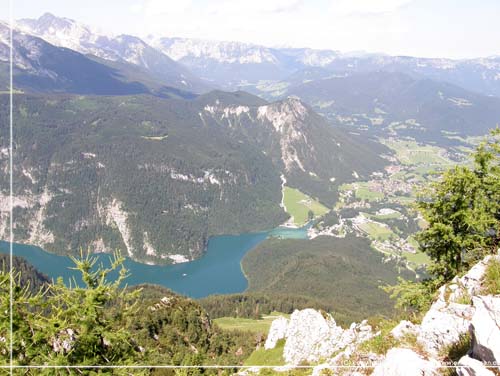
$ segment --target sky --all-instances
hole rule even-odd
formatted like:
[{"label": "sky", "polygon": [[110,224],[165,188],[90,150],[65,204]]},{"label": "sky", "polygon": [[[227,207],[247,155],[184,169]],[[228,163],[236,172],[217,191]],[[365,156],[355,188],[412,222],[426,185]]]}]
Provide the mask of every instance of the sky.
[{"label": "sky", "polygon": [[143,37],[148,35],[238,41],[272,46],[305,47],[338,50],[344,52],[360,51],[426,57],[470,58],[500,55],[499,0],[84,0],[11,0],[14,18],[36,18],[46,12],[78,20],[103,32],[117,34],[130,34]]}]

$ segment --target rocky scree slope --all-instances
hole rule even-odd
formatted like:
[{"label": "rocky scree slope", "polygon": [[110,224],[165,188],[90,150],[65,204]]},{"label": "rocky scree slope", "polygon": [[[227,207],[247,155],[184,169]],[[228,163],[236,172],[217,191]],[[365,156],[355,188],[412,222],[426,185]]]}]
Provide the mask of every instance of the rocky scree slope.
[{"label": "rocky scree slope", "polygon": [[[347,329],[341,329],[330,315],[310,309],[295,311],[289,319],[281,317],[273,321],[265,345],[265,349],[273,349],[279,340],[285,340],[283,357],[288,367],[277,368],[276,372],[303,364],[316,364],[312,371],[313,375],[337,374],[342,375],[442,375],[448,370],[444,367],[450,349],[464,343],[465,336],[470,335],[471,343],[468,352],[458,360],[456,371],[457,375],[494,375],[495,370],[498,374],[500,361],[500,295],[481,295],[483,279],[488,263],[494,260],[500,262],[500,254],[486,257],[472,268],[463,277],[456,277],[448,284],[440,287],[438,299],[433,303],[420,324],[414,324],[408,321],[402,321],[391,330],[388,336],[383,337],[381,332],[374,333],[373,328],[364,321],[359,324],[354,323]],[[395,344],[384,355],[370,351],[367,341],[377,339]],[[357,368],[335,368],[346,364],[367,366]],[[257,370],[249,368],[241,373],[250,373]],[[498,365],[489,369],[486,364]]]}]

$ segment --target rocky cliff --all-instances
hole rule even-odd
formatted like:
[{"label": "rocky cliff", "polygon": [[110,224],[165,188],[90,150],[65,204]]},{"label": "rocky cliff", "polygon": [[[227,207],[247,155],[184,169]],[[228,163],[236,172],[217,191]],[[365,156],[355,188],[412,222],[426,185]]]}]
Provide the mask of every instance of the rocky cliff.
[{"label": "rocky cliff", "polygon": [[[442,375],[454,371],[459,375],[498,375],[500,360],[500,295],[484,295],[485,272],[490,262],[500,262],[500,249],[498,255],[487,256],[461,277],[455,277],[450,283],[440,287],[438,296],[419,324],[403,320],[386,333],[379,331],[375,332],[366,320],[358,324],[354,323],[347,329],[340,328],[329,314],[310,309],[295,311],[288,320],[282,316],[272,323],[264,349],[274,349],[279,340],[285,340],[283,358],[287,366],[276,368],[275,373],[301,365],[311,365],[311,375]],[[248,373],[253,369],[242,371]]]}]

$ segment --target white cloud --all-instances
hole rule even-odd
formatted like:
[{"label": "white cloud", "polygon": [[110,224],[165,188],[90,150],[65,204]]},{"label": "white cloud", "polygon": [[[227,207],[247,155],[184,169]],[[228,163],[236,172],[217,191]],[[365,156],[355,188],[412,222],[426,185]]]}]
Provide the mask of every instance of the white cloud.
[{"label": "white cloud", "polygon": [[376,14],[393,12],[404,6],[409,4],[415,0],[332,0],[331,5],[331,11],[337,15],[349,15],[359,13],[369,13]]},{"label": "white cloud", "polygon": [[304,1],[298,0],[254,0],[250,1],[246,0],[234,0],[232,1],[227,1],[222,9],[224,9],[232,13],[237,12],[235,13],[249,12],[253,14],[272,13],[284,13],[296,10]]},{"label": "white cloud", "polygon": [[167,15],[171,15],[180,14],[184,13],[194,6],[191,0],[177,0],[173,1],[163,0],[144,0],[141,2],[136,3],[131,6],[131,11],[138,13],[142,13],[149,17],[157,17]]},{"label": "white cloud", "polygon": [[143,10],[144,6],[142,3],[134,3],[129,6],[129,11],[135,14],[139,13]]}]

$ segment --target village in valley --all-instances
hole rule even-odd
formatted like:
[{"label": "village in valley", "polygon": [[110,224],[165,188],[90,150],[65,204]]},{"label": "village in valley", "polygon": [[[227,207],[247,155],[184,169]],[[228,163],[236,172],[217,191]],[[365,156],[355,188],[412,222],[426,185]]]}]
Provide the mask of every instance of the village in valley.
[{"label": "village in valley", "polygon": [[[403,265],[416,273],[417,278],[425,275],[425,267],[429,260],[428,256],[419,250],[414,234],[425,227],[426,223],[416,208],[417,193],[431,182],[437,179],[438,173],[457,165],[471,163],[468,156],[473,147],[455,146],[442,147],[418,142],[410,138],[388,138],[381,141],[391,149],[392,153],[384,157],[390,162],[383,171],[374,172],[369,180],[359,180],[339,186],[339,198],[335,207],[325,215],[317,220],[308,231],[309,237],[325,236],[344,237],[349,234],[370,239],[372,250],[385,254],[388,259],[398,260]],[[359,178],[354,170],[353,177]]]}]

